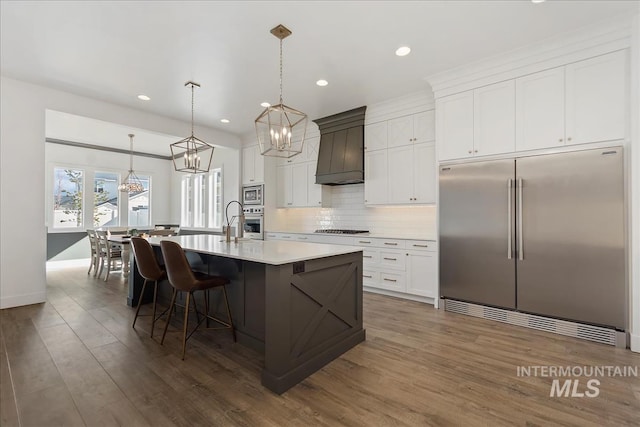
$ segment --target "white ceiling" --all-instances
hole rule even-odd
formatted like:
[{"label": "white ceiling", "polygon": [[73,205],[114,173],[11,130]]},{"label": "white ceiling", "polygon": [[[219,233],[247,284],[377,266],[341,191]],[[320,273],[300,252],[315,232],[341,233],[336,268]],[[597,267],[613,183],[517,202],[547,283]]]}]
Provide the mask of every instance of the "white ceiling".
[{"label": "white ceiling", "polygon": [[[276,103],[278,99],[278,40],[268,32],[280,22],[293,31],[293,35],[284,41],[284,100],[287,105],[304,111],[313,119],[425,89],[428,85],[424,77],[614,17],[637,12],[639,1],[569,1],[551,0],[536,5],[527,0],[505,1],[255,1],[107,1],[101,2],[1,1],[0,66],[3,75],[118,104],[188,121],[190,117],[190,92],[182,85],[192,79],[203,86],[196,90],[196,123],[239,134],[251,131],[255,117],[261,112],[260,101]],[[409,45],[413,50],[408,57],[395,57],[394,50],[401,45]],[[330,83],[324,88],[316,86],[315,81],[322,78]],[[143,93],[151,97],[149,103],[138,100],[137,95]],[[219,123],[223,117],[232,121],[228,124]]]}]

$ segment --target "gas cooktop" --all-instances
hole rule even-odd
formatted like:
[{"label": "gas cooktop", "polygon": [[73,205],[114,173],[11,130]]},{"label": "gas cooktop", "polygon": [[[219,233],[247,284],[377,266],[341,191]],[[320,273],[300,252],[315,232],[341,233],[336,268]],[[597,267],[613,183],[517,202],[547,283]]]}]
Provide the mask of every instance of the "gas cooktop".
[{"label": "gas cooktop", "polygon": [[315,230],[315,233],[319,233],[340,234],[354,234],[367,233],[370,231],[366,230],[360,230],[338,229],[318,229],[320,230]]}]

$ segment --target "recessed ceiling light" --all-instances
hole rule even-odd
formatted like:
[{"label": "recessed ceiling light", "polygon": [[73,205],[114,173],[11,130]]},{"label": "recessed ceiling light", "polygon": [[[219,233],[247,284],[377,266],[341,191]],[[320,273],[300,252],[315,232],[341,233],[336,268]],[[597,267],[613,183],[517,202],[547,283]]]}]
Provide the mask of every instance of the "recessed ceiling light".
[{"label": "recessed ceiling light", "polygon": [[316,81],[316,85],[323,87],[328,85],[328,81],[327,81],[323,79]]},{"label": "recessed ceiling light", "polygon": [[227,119],[222,119],[220,120],[222,123],[226,123],[224,124],[231,122]]},{"label": "recessed ceiling light", "polygon": [[266,108],[271,106],[271,104],[267,102],[263,102],[260,104],[261,106]]},{"label": "recessed ceiling light", "polygon": [[532,3],[536,4],[545,2],[545,0],[531,0]]},{"label": "recessed ceiling light", "polygon": [[398,56],[405,56],[409,54],[411,50],[408,46],[402,46],[395,51],[395,54]]},{"label": "recessed ceiling light", "polygon": [[143,94],[137,95],[138,99],[145,101],[149,101],[150,99],[151,98]]}]

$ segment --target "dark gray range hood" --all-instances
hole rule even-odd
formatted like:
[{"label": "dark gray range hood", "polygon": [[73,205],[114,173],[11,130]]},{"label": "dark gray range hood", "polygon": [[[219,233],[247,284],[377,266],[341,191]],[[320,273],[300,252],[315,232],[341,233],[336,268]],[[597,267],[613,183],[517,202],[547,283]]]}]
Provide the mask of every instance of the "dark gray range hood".
[{"label": "dark gray range hood", "polygon": [[316,176],[316,184],[331,185],[340,185],[360,183],[364,183],[364,123],[366,106],[319,119],[312,120],[318,125],[321,135]]}]

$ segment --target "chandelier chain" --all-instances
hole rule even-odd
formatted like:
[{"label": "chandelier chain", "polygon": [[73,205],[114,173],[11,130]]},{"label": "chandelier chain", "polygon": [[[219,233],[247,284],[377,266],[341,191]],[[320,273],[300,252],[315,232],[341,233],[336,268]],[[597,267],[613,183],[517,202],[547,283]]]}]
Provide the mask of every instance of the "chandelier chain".
[{"label": "chandelier chain", "polygon": [[129,172],[132,172],[133,170],[133,136],[135,135],[129,134],[130,142],[130,165]]},{"label": "chandelier chain", "polygon": [[191,128],[191,132],[192,138],[194,135],[194,86],[195,85],[191,84]]},{"label": "chandelier chain", "polygon": [[280,94],[279,103],[283,105],[283,95],[282,97],[283,89],[283,39],[280,39]]}]

